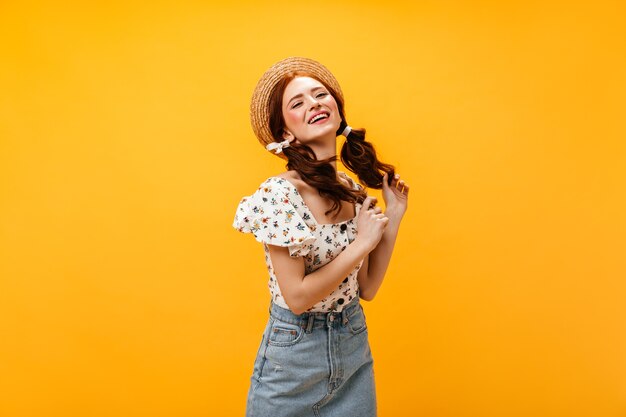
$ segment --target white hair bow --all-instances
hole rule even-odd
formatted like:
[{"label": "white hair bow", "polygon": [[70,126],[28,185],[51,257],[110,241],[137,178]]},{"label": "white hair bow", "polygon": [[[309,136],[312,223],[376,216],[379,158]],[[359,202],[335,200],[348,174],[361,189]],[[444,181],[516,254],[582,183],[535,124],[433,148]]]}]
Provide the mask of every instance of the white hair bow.
[{"label": "white hair bow", "polygon": [[290,142],[287,140],[282,141],[284,142],[277,143],[279,142],[274,142],[267,145],[266,148],[267,150],[271,151],[275,149],[275,153],[277,154],[281,153],[283,148],[288,147],[290,146]]}]

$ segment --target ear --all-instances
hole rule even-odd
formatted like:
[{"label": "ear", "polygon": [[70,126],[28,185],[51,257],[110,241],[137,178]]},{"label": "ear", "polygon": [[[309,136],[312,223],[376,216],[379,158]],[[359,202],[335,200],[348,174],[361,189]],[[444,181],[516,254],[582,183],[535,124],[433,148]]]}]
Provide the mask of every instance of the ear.
[{"label": "ear", "polygon": [[292,141],[293,138],[294,140],[294,135],[288,130],[287,129],[283,129],[283,139],[287,140]]}]

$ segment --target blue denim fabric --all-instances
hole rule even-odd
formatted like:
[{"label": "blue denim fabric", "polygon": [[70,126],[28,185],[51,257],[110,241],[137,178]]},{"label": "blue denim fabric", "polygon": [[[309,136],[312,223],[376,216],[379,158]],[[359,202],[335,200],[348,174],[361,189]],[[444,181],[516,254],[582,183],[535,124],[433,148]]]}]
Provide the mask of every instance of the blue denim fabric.
[{"label": "blue denim fabric", "polygon": [[377,416],[373,360],[369,344],[366,320],[359,298],[355,298],[343,308],[341,312],[295,314],[271,302],[269,309],[270,315],[256,357],[247,400],[246,417],[263,417],[346,416],[373,417]]}]

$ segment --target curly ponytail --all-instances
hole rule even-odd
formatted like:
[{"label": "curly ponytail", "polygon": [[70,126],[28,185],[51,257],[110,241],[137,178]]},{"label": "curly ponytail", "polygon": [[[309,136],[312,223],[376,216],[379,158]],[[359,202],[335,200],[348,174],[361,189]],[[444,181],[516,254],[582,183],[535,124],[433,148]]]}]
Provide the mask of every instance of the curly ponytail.
[{"label": "curly ponytail", "polygon": [[[388,183],[390,184],[395,174],[395,166],[379,161],[373,144],[365,140],[366,129],[352,129],[349,133],[340,151],[341,161],[350,171],[356,174],[361,182],[374,189],[382,189],[382,182],[383,176],[380,171],[388,173]],[[342,132],[347,125],[342,113],[342,122],[338,132]]]}]

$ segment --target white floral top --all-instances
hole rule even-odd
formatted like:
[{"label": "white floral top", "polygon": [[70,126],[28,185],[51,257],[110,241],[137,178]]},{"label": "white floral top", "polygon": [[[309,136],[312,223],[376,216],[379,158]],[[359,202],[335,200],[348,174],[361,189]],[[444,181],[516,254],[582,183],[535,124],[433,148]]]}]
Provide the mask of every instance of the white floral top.
[{"label": "white floral top", "polygon": [[[254,194],[242,198],[237,208],[233,224],[234,228],[243,233],[253,233],[257,241],[264,243],[265,259],[269,274],[269,289],[273,302],[286,309],[290,309],[282,296],[274,273],[269,252],[268,244],[288,247],[290,256],[303,256],[305,265],[305,274],[309,274],[333,260],[355,239],[357,234],[356,220],[361,206],[360,202],[355,204],[356,216],[346,221],[332,224],[321,224],[316,221],[295,186],[286,179],[279,177],[270,177],[258,187]],[[362,260],[333,292],[305,312],[341,311],[344,306],[353,299],[359,297],[357,274],[362,264]],[[349,180],[356,190],[363,187],[344,173],[339,173]]]}]

